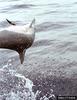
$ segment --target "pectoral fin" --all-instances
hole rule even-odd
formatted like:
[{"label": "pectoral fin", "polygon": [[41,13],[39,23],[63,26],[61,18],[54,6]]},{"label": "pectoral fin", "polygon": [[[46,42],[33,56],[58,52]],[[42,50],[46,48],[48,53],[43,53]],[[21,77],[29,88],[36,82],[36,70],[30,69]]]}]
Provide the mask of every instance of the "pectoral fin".
[{"label": "pectoral fin", "polygon": [[31,28],[35,23],[35,19],[33,19],[32,22],[31,22],[29,27]]},{"label": "pectoral fin", "polygon": [[8,23],[12,25],[16,25],[16,24],[12,22],[7,19],[6,19]]}]

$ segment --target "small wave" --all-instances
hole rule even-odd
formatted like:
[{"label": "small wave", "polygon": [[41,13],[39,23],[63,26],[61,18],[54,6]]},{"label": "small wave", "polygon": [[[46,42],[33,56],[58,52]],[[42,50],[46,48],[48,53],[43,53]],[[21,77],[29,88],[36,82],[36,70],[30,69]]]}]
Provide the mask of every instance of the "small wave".
[{"label": "small wave", "polygon": [[28,9],[34,7],[36,5],[30,4],[21,4],[19,5],[13,5],[0,9],[0,13],[6,13],[13,10],[18,9]]},{"label": "small wave", "polygon": [[27,8],[34,7],[36,5],[30,4],[22,4],[20,5],[14,5],[10,8],[13,9],[18,9]]},{"label": "small wave", "polygon": [[44,22],[44,23],[37,25],[36,30],[36,32],[47,31],[49,31],[55,29],[61,29],[67,27],[69,25],[57,22],[56,23],[50,22]]},{"label": "small wave", "polygon": [[50,4],[46,4],[36,5],[39,6],[47,6],[50,7],[48,6],[53,7],[60,7],[60,4],[58,3],[52,3]]},{"label": "small wave", "polygon": [[35,41],[33,45],[31,46],[34,47],[43,46],[47,46],[52,44],[54,43],[52,42],[56,40],[51,40],[44,39],[42,40]]},{"label": "small wave", "polygon": [[72,3],[75,4],[77,4],[77,2]]},{"label": "small wave", "polygon": [[51,11],[43,13],[44,14],[55,14],[59,12],[55,10],[53,11]]}]

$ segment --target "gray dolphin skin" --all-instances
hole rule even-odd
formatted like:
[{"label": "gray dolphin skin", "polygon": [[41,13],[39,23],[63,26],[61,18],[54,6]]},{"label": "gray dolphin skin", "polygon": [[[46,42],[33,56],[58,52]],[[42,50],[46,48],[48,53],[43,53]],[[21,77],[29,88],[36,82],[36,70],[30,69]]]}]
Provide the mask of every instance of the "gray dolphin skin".
[{"label": "gray dolphin skin", "polygon": [[35,19],[33,19],[31,23],[26,25],[19,26],[12,22],[7,19],[6,18],[7,22],[11,25],[8,27],[0,30],[0,48],[9,49],[14,50],[18,52],[20,58],[21,64],[23,64],[25,53],[28,48],[32,46],[30,45],[32,45],[35,38]]}]

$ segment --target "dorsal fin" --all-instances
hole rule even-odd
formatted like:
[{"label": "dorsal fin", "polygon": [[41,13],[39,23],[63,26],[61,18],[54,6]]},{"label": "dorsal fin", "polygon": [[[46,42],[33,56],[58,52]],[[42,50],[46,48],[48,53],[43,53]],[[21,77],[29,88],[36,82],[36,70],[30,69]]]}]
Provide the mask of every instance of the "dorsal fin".
[{"label": "dorsal fin", "polygon": [[12,22],[7,19],[6,19],[8,23],[12,25],[16,25],[16,24]]}]

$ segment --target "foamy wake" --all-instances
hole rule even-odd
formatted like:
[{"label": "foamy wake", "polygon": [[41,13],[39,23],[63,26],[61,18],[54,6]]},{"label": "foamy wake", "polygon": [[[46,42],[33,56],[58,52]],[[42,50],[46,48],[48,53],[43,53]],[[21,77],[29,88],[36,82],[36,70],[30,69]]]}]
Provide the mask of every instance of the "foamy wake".
[{"label": "foamy wake", "polygon": [[[42,92],[38,90],[37,91],[35,94],[32,90],[33,85],[34,86],[32,81],[27,78],[21,74],[18,73],[14,70],[9,68],[11,67],[8,66],[14,66],[12,65],[11,64],[10,62],[9,64],[7,63],[8,64],[2,67],[4,68],[0,68],[0,100],[38,100],[36,99],[40,100],[49,100],[46,96],[40,97],[39,96],[39,94]],[[53,93],[52,95],[51,93],[51,97],[54,97]],[[39,99],[37,98],[39,97]]]}]

